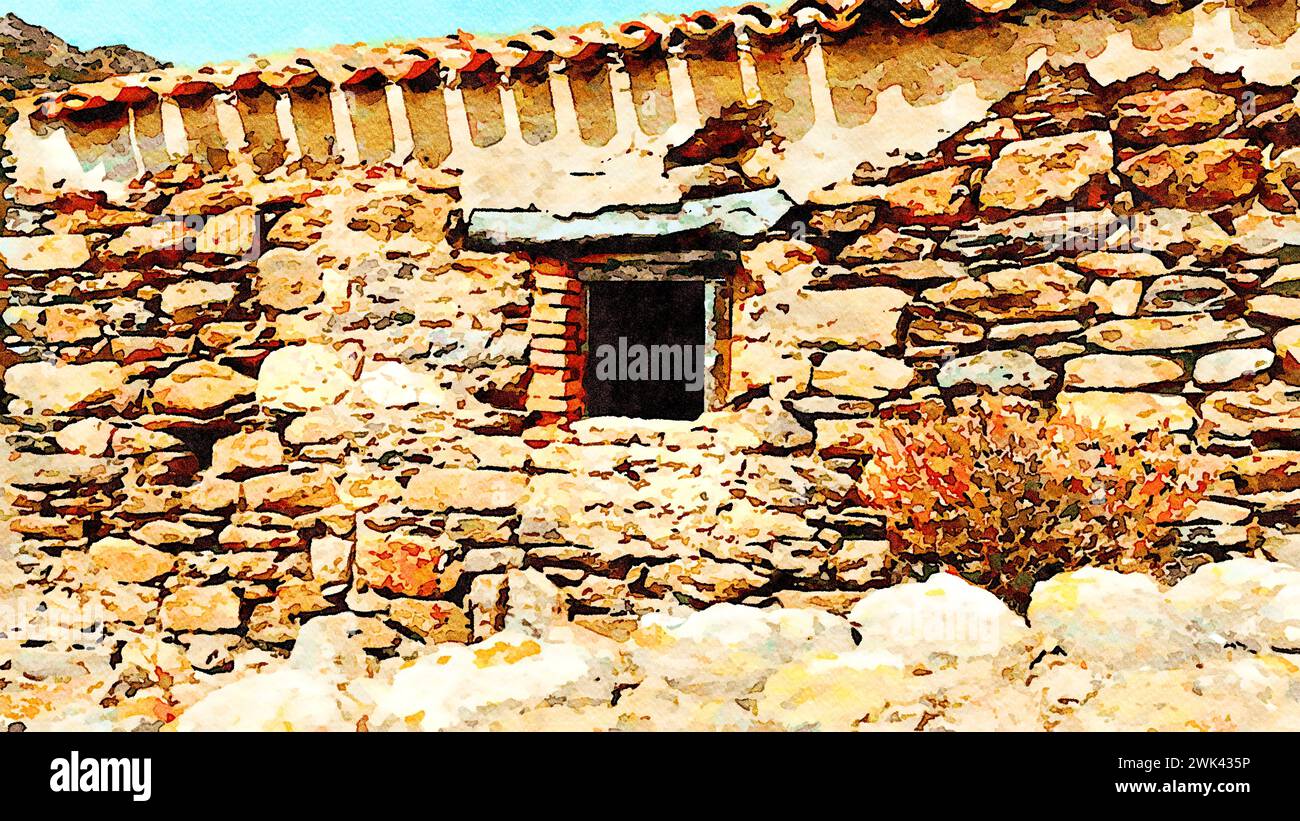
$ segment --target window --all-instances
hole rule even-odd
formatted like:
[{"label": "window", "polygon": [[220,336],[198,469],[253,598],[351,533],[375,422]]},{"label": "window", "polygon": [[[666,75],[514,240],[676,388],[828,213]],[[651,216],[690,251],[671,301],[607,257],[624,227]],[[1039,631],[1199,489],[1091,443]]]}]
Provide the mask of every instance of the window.
[{"label": "window", "polygon": [[586,415],[685,420],[696,419],[707,407],[706,400],[714,358],[710,326],[715,285],[702,279],[676,278],[663,280],[639,281],[608,279],[586,282],[586,339],[583,378]]}]

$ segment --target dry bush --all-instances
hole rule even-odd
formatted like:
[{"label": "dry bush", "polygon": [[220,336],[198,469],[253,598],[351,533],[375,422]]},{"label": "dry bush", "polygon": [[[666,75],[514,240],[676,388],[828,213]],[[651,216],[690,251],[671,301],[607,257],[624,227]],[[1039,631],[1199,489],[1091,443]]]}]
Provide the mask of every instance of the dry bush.
[{"label": "dry bush", "polygon": [[952,415],[931,407],[909,418],[897,417],[880,421],[860,483],[869,503],[885,512],[895,579],[945,564],[1023,612],[1034,582],[1066,570],[1091,566],[1164,575],[1173,565],[1176,533],[1167,526],[1204,495],[1214,479],[1211,464],[1187,438],[1161,430],[1142,435],[1102,430],[1025,403],[991,399]]}]

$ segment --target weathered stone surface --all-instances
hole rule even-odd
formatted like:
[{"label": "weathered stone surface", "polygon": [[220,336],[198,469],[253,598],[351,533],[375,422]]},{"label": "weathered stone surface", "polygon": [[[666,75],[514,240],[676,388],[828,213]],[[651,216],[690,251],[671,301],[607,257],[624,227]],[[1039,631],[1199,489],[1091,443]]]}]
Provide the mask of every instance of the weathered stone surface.
[{"label": "weathered stone surface", "polygon": [[172,591],[163,600],[160,616],[161,623],[169,629],[179,631],[209,632],[234,629],[240,627],[240,599],[230,588],[223,586],[185,586]]},{"label": "weathered stone surface", "polygon": [[56,442],[66,453],[90,456],[104,456],[109,453],[111,440],[117,430],[112,424],[102,420],[90,418],[77,421],[60,430],[55,437]]},{"label": "weathered stone surface", "polygon": [[86,236],[75,234],[52,234],[27,237],[23,236],[0,237],[0,263],[13,271],[45,271],[78,268],[90,259],[89,248]]},{"label": "weathered stone surface", "polygon": [[902,310],[912,299],[903,290],[881,287],[867,287],[840,291],[824,291],[802,292],[791,312],[791,316],[783,320],[773,316],[773,334],[779,333],[787,326],[804,341],[874,348],[887,348],[895,345]]},{"label": "weathered stone surface", "polygon": [[1126,666],[1136,657],[1162,668],[1194,663],[1198,640],[1161,596],[1154,581],[1143,574],[1126,574],[1094,568],[1085,569],[1060,574],[1034,587],[1028,612],[1029,623],[1061,644],[1068,654],[1111,666]]},{"label": "weathered stone surface", "polygon": [[451,510],[497,510],[513,508],[521,502],[528,487],[527,477],[518,473],[492,470],[476,470],[454,468],[424,469],[410,479],[403,500],[412,509],[439,512]]},{"label": "weathered stone surface", "polygon": [[1101,277],[1124,278],[1155,278],[1167,273],[1168,269],[1159,257],[1152,254],[1137,252],[1120,252],[1094,251],[1077,256],[1073,264],[1081,270]]},{"label": "weathered stone surface", "polygon": [[1274,380],[1248,390],[1226,390],[1208,394],[1200,408],[1206,421],[1215,425],[1216,430],[1227,436],[1245,437],[1264,432],[1288,432],[1300,430],[1300,396],[1295,388],[1282,380]]},{"label": "weathered stone surface", "polygon": [[1101,429],[1126,430],[1137,433],[1164,428],[1173,431],[1190,430],[1196,422],[1196,415],[1188,400],[1180,396],[1145,393],[1125,393],[1120,400],[1115,393],[1108,391],[1065,391],[1058,395],[1057,406],[1059,412]]},{"label": "weathered stone surface", "polygon": [[89,555],[95,567],[120,582],[146,582],[172,572],[175,568],[176,560],[172,555],[127,539],[111,537],[97,541],[90,546]]},{"label": "weathered stone surface", "polygon": [[257,386],[257,381],[238,372],[227,366],[205,361],[191,361],[182,364],[166,376],[154,382],[150,390],[150,401],[155,412],[190,414],[203,414],[216,410],[233,402],[251,397]]},{"label": "weathered stone surface", "polygon": [[286,248],[276,248],[262,255],[257,262],[255,284],[255,292],[259,301],[266,306],[283,311],[292,311],[314,303],[323,294],[323,276],[314,254],[301,252]]},{"label": "weathered stone surface", "polygon": [[782,397],[807,388],[812,368],[807,352],[789,344],[732,340],[730,346],[731,366],[728,396],[733,399],[757,388],[767,387],[771,396]]},{"label": "weathered stone surface", "polygon": [[921,298],[937,305],[963,311],[985,319],[1034,319],[1058,316],[1078,312],[1089,300],[1080,287],[1083,278],[1053,262],[1029,267],[1004,269],[991,272],[978,279],[973,278],[959,279],[923,292]]},{"label": "weathered stone surface", "polygon": [[260,217],[258,210],[251,206],[240,206],[213,216],[205,221],[194,242],[194,249],[197,254],[236,258],[245,257],[251,254],[258,240]]},{"label": "weathered stone surface", "polygon": [[1292,379],[1300,377],[1300,325],[1292,325],[1277,332],[1273,339],[1273,348],[1285,374]]},{"label": "weathered stone surface", "polygon": [[651,566],[646,571],[644,581],[646,588],[657,595],[679,594],[700,602],[720,602],[737,600],[767,584],[767,577],[742,564],[728,562],[724,563],[698,558]]},{"label": "weathered stone surface", "polygon": [[218,535],[218,543],[223,550],[236,551],[277,550],[275,551],[302,550],[305,540],[295,531],[286,531],[243,525],[230,524],[223,528]]},{"label": "weathered stone surface", "polygon": [[1183,315],[1118,319],[1096,325],[1085,332],[1085,338],[1091,344],[1113,351],[1171,350],[1197,347],[1224,342],[1242,342],[1262,337],[1262,332],[1239,319],[1219,320],[1205,313]]},{"label": "weathered stone surface", "polygon": [[111,362],[94,362],[81,365],[59,365],[43,362],[13,364],[4,374],[6,391],[25,403],[36,414],[52,414],[64,413],[99,402],[110,401],[124,389],[124,378],[121,367]]},{"label": "weathered stone surface", "polygon": [[1184,368],[1178,363],[1166,358],[1152,355],[1132,355],[1096,354],[1069,360],[1065,366],[1065,386],[1073,388],[1138,388],[1180,379],[1184,376]]},{"label": "weathered stone surface", "polygon": [[440,644],[446,642],[467,643],[472,639],[471,627],[468,615],[462,607],[449,602],[414,599],[397,599],[391,603],[388,613],[388,619],[397,626],[418,636],[430,644]]},{"label": "weathered stone surface", "polygon": [[445,594],[457,585],[462,571],[460,564],[452,560],[446,543],[422,535],[377,534],[363,529],[356,546],[355,567],[358,579],[372,588],[386,591],[395,595],[419,598],[434,597]]},{"label": "weathered stone surface", "polygon": [[113,357],[123,365],[129,365],[134,363],[166,359],[170,357],[188,355],[194,349],[194,339],[182,336],[172,337],[130,336],[126,337],[116,337],[109,341]]},{"label": "weathered stone surface", "polygon": [[3,321],[22,336],[32,339],[41,339],[53,343],[72,343],[96,338],[100,336],[107,317],[98,309],[89,305],[62,304],[47,306],[11,306],[3,311]]},{"label": "weathered stone surface", "polygon": [[285,465],[285,450],[277,434],[273,431],[254,430],[235,434],[217,441],[213,446],[211,463],[213,472],[218,475],[257,472]]},{"label": "weathered stone surface", "polygon": [[889,228],[865,234],[856,239],[841,252],[840,260],[846,264],[860,264],[914,260],[925,257],[932,253],[936,245],[934,240],[901,233]]},{"label": "weathered stone surface", "polygon": [[1039,138],[1012,143],[1006,146],[998,156],[983,179],[978,197],[981,208],[986,210],[1027,211],[1052,203],[1067,203],[1073,200],[1090,185],[1103,182],[1112,165],[1112,149],[1110,133],[1102,131],[1091,131]]},{"label": "weathered stone surface", "polygon": [[329,210],[319,205],[308,204],[292,210],[280,217],[267,231],[267,240],[273,244],[298,249],[306,248],[321,239],[324,229],[329,223],[331,215]]},{"label": "weathered stone surface", "polygon": [[1097,315],[1132,316],[1137,314],[1141,303],[1143,289],[1141,282],[1129,280],[1112,280],[1098,279],[1089,287],[1087,295],[1090,302],[1095,307]]},{"label": "weathered stone surface", "polygon": [[178,282],[168,286],[163,290],[160,303],[163,311],[180,319],[192,316],[195,310],[205,308],[215,303],[229,302],[235,296],[236,288],[233,283],[216,283],[193,279]]},{"label": "weathered stone surface", "polygon": [[1247,197],[1254,191],[1263,173],[1261,151],[1244,140],[1228,139],[1216,139],[1197,144],[1161,146],[1129,159],[1119,165],[1118,171],[1127,178],[1136,189],[1160,205],[1197,210],[1209,210]]},{"label": "weathered stone surface", "polygon": [[316,410],[338,402],[355,384],[355,372],[348,369],[342,357],[328,345],[310,344],[287,346],[272,352],[263,362],[256,384],[257,401],[264,407],[298,412]]},{"label": "weathered stone surface", "polygon": [[1275,650],[1291,652],[1300,644],[1300,615],[1295,608],[1300,596],[1300,572],[1290,565],[1253,558],[1237,558],[1203,566],[1173,587],[1166,596],[1170,606],[1211,641],[1245,646],[1256,652]]},{"label": "weathered stone surface", "polygon": [[809,218],[809,226],[815,230],[829,232],[863,232],[870,228],[876,218],[877,210],[875,206],[866,204],[854,204],[842,207],[821,209],[813,211]]},{"label": "weathered stone surface", "polygon": [[46,516],[30,514],[12,518],[9,522],[9,531],[22,535],[65,542],[76,542],[82,539],[84,532],[84,522],[60,516]]},{"label": "weathered stone surface", "polygon": [[1270,369],[1275,361],[1275,353],[1265,348],[1226,350],[1208,354],[1197,360],[1192,376],[1198,385],[1209,386],[1226,384],[1236,380],[1262,373]]},{"label": "weathered stone surface", "polygon": [[249,478],[242,483],[242,493],[250,509],[270,511],[292,516],[320,510],[339,502],[338,488],[330,469],[322,468],[304,471],[296,467],[294,470]]},{"label": "weathered stone surface", "polygon": [[328,535],[314,538],[310,544],[310,561],[312,577],[323,588],[333,584],[347,582],[350,578],[350,568],[353,546],[350,540]]},{"label": "weathered stone surface", "polygon": [[1247,454],[1237,458],[1227,472],[1239,486],[1251,494],[1270,491],[1288,491],[1300,488],[1300,453],[1288,450],[1270,450]]},{"label": "weathered stone surface", "polygon": [[1296,199],[1300,191],[1300,150],[1290,149],[1273,154],[1268,158],[1264,176],[1260,187],[1259,200],[1260,204],[1272,211],[1288,214],[1293,214],[1300,210],[1300,202]]},{"label": "weathered stone surface", "polygon": [[903,657],[924,659],[937,655],[966,659],[993,656],[1029,640],[1029,631],[1024,622],[993,595],[949,573],[938,572],[923,583],[905,584],[868,593],[848,614],[848,619],[862,634],[861,646],[871,651],[897,654]]},{"label": "weathered stone surface", "polygon": [[883,356],[872,351],[859,351],[841,350],[831,352],[813,369],[812,382],[814,387],[835,395],[868,398],[876,398],[886,395],[889,391],[900,390],[908,386],[914,377],[914,370],[903,362]]},{"label": "weathered stone surface", "polygon": [[1238,107],[1237,101],[1230,96],[1198,88],[1148,91],[1123,97],[1116,103],[1112,123],[1116,135],[1129,142],[1142,145],[1194,143],[1217,136],[1236,115]]},{"label": "weathered stone surface", "polygon": [[1013,350],[986,351],[985,352],[955,359],[945,364],[938,373],[937,380],[940,387],[949,388],[967,384],[996,391],[1013,390],[1042,391],[1050,387],[1055,376],[1039,364],[1030,354]]},{"label": "weathered stone surface", "polygon": [[889,186],[885,191],[883,197],[892,215],[902,224],[913,222],[947,222],[960,221],[972,211],[969,185],[970,167],[956,166],[918,176]]},{"label": "weathered stone surface", "polygon": [[1246,310],[1248,315],[1259,316],[1295,321],[1300,319],[1300,297],[1295,297],[1266,294],[1253,297],[1248,300]]},{"label": "weathered stone surface", "polygon": [[1148,286],[1142,305],[1144,313],[1186,313],[1202,311],[1215,311],[1224,307],[1234,296],[1233,291],[1222,281],[1212,277],[1175,274],[1159,277]]},{"label": "weathered stone surface", "polygon": [[1041,340],[1054,337],[1073,336],[1083,329],[1083,324],[1075,320],[1047,320],[1035,322],[1000,323],[991,329],[987,335],[988,339],[998,341]]},{"label": "weathered stone surface", "polygon": [[879,263],[860,266],[852,270],[855,274],[872,279],[894,279],[906,282],[933,280],[951,280],[965,277],[965,268],[959,263],[947,260],[931,259],[923,259],[888,263]]}]

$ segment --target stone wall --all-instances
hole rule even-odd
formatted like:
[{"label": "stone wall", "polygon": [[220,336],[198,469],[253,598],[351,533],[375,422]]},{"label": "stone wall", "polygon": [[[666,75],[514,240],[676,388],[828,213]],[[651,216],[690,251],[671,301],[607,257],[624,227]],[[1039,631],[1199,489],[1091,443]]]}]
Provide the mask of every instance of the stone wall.
[{"label": "stone wall", "polygon": [[[535,568],[560,587],[570,619],[619,636],[643,613],[729,601],[846,608],[882,580],[882,524],[854,484],[865,424],[892,409],[998,391],[1044,400],[1104,425],[1172,428],[1233,459],[1233,467],[1183,528],[1186,551],[1214,559],[1239,549],[1294,554],[1292,439],[1297,423],[1292,234],[1297,223],[1294,90],[1203,70],[1101,83],[1079,65],[1038,71],[981,119],[884,171],[869,162],[845,183],[819,190],[771,235],[746,243],[726,281],[718,397],[691,423],[581,418],[582,279],[563,249],[474,250],[465,240],[460,177],[422,164],[293,164],[260,174],[248,163],[174,162],[120,193],[18,191],[0,247],[5,285],[6,483],[24,597],[128,646],[159,635],[197,670],[222,669],[237,644],[283,649],[313,615],[355,611],[376,651],[406,640],[472,640],[500,628],[510,569]],[[54,640],[15,624],[10,636]]]},{"label": "stone wall", "polygon": [[[878,179],[867,175],[824,193],[844,204],[800,208],[777,233],[750,244],[731,278],[721,397],[694,423],[580,417],[581,279],[551,251],[485,253],[465,248],[454,177],[381,165],[329,177],[234,178],[181,167],[124,204],[70,193],[19,215],[48,232],[0,239],[8,290],[5,386],[14,458],[7,463],[29,591],[72,598],[125,634],[161,628],[191,650],[192,665],[218,667],[233,644],[286,645],[304,618],[346,609],[373,616],[377,635],[469,640],[499,628],[508,569],[535,567],[563,589],[572,619],[615,633],[646,612],[722,601],[812,603],[842,609],[883,580],[881,524],[853,486],[864,424],[889,409],[992,390],[1046,400],[1103,425],[1182,430],[1236,459],[1231,475],[1185,527],[1185,549],[1219,558],[1228,550],[1291,550],[1292,443],[1297,413],[1290,352],[1293,266],[1281,263],[1295,205],[1285,155],[1297,137],[1290,92],[1203,72],[1166,82],[1148,78],[1102,87],[1081,70],[1041,71],[988,117]],[[153,213],[203,215],[205,220],[158,222]]]}]

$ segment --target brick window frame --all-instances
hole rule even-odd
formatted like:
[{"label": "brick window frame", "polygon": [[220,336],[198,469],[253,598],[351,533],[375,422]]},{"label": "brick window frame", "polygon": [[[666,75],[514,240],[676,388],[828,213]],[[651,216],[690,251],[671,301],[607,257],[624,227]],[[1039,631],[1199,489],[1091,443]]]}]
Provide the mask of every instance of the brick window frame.
[{"label": "brick window frame", "polygon": [[588,418],[584,382],[588,360],[586,323],[588,294],[587,281],[654,281],[695,280],[705,282],[705,359],[704,412],[716,410],[725,405],[728,383],[733,275],[739,268],[739,255],[728,252],[701,251],[651,254],[592,254],[567,258],[532,256],[531,307],[527,324],[529,380],[524,409],[537,415],[539,424],[560,424]]}]

